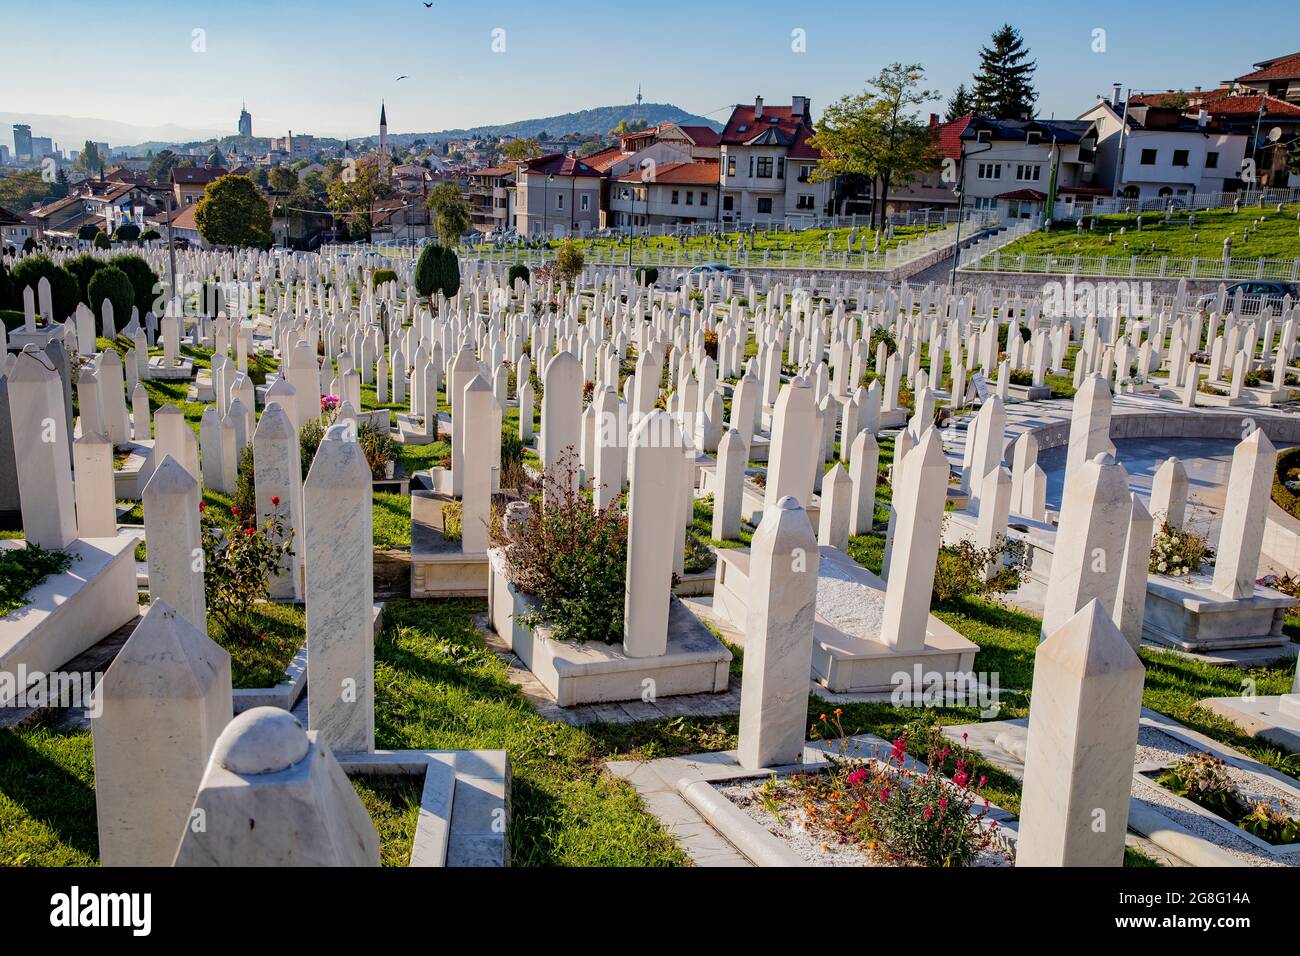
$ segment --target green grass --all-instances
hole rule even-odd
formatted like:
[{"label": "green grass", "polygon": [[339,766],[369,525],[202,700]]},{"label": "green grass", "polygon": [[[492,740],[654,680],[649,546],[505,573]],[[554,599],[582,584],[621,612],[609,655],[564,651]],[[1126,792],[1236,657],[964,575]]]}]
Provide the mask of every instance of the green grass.
[{"label": "green grass", "polygon": [[349,778],[376,827],[380,839],[381,865],[388,867],[407,867],[409,863],[418,819],[423,783],[423,776],[400,774],[371,774]]},{"label": "green grass", "polygon": [[64,551],[44,549],[29,543],[25,548],[0,548],[0,618],[26,606],[28,593],[43,582],[50,575],[57,575],[68,569],[73,557]]},{"label": "green grass", "polygon": [[410,496],[391,492],[374,492],[372,506],[374,547],[382,550],[409,549],[411,545],[411,517]]},{"label": "green grass", "polygon": [[302,605],[259,603],[254,606],[252,614],[256,634],[246,639],[228,636],[212,614],[207,615],[209,636],[228,651],[231,657],[232,683],[234,688],[261,688],[275,686],[283,681],[285,668],[305,641],[305,613]]},{"label": "green grass", "polygon": [[[1238,259],[1300,259],[1300,238],[1297,234],[1297,215],[1300,205],[1292,204],[1278,214],[1274,207],[1245,207],[1236,215],[1230,209],[1197,211],[1195,228],[1189,228],[1187,211],[1177,212],[1169,226],[1163,224],[1164,212],[1144,212],[1141,233],[1137,231],[1136,215],[1108,215],[1096,217],[1095,230],[1078,233],[1073,222],[1057,223],[1049,233],[1035,232],[1013,242],[1001,250],[1003,257],[1022,254],[1029,255],[1139,257],[1159,256],[1222,259],[1223,240],[1229,235],[1233,238],[1232,257]],[[1262,216],[1266,221],[1243,243],[1243,229]],[[1120,228],[1126,228],[1126,235],[1120,235]]]}]

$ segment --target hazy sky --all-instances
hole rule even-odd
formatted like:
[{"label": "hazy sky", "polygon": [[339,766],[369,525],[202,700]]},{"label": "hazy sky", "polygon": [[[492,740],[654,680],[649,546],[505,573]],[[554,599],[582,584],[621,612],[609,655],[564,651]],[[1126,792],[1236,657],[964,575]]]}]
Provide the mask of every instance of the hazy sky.
[{"label": "hazy sky", "polygon": [[[515,120],[631,101],[640,82],[646,98],[724,120],[729,105],[762,94],[769,103],[787,102],[792,92],[811,96],[815,111],[842,94],[861,89],[866,78],[890,61],[919,62],[943,98],[976,68],[978,48],[1004,20],[1020,27],[1038,63],[1039,115],[1076,116],[1117,80],[1139,90],[1207,86],[1248,71],[1254,61],[1300,49],[1300,4],[1276,4],[1267,11],[1268,24],[1232,24],[1231,8],[1198,0],[1149,0],[1138,8],[1115,5],[1004,4],[959,2],[890,3],[638,0],[599,3],[435,0],[431,10],[420,0],[289,2],[285,0],[0,0],[4,48],[0,110],[95,117],[145,125],[165,123],[233,131],[242,99],[247,101],[257,135],[282,135],[287,129],[339,137],[374,133],[380,99],[386,99],[391,132],[414,132]],[[1105,53],[1092,51],[1097,29],[1104,30]],[[807,38],[804,53],[792,49],[796,29]]]}]

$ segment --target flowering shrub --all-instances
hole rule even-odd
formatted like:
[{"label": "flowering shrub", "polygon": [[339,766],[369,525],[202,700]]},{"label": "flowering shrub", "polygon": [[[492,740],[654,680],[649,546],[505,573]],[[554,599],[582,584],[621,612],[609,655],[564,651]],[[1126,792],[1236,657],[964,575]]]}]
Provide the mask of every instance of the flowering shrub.
[{"label": "flowering shrub", "polygon": [[1300,841],[1300,818],[1291,815],[1289,804],[1282,800],[1277,807],[1266,801],[1250,801],[1235,785],[1227,772],[1225,762],[1209,752],[1197,752],[1178,757],[1157,781],[1161,786],[1225,819],[1270,844],[1281,845]]},{"label": "flowering shrub", "polygon": [[1280,575],[1270,574],[1257,580],[1256,584],[1271,588],[1291,597],[1300,598],[1300,577],[1289,574]]},{"label": "flowering shrub", "polygon": [[[891,864],[915,866],[965,866],[995,844],[997,822],[983,823],[990,805],[974,791],[986,783],[984,776],[973,780],[973,766],[963,750],[951,746],[941,735],[930,736],[928,725],[917,734],[929,744],[924,772],[908,766],[909,731],[894,740],[888,755],[863,759],[833,753],[829,775],[813,785],[819,787],[817,796],[830,804],[829,812],[823,811],[815,817],[858,843],[873,857]],[[822,714],[821,722],[830,737],[844,738],[838,708],[830,718]],[[954,770],[950,781],[944,777],[942,767],[951,759]],[[980,799],[984,807],[971,812]]]},{"label": "flowering shrub", "polygon": [[932,599],[938,603],[949,603],[966,597],[986,594],[1003,587],[1004,583],[1000,577],[991,582],[986,579],[985,572],[990,565],[1000,561],[1004,546],[985,549],[978,548],[971,542],[963,540],[953,545],[942,546],[938,553],[932,591]]},{"label": "flowering shrub", "polygon": [[387,464],[396,461],[399,453],[398,444],[387,428],[380,429],[367,420],[356,429],[357,440],[361,447],[374,478],[384,478]]},{"label": "flowering shrub", "polygon": [[627,547],[627,519],[614,503],[603,509],[595,509],[589,495],[575,489],[578,459],[570,447],[555,466],[542,476],[541,489],[530,496],[528,513],[509,532],[494,523],[493,544],[503,547],[508,577],[517,588],[538,599],[536,612],[520,619],[525,626],[547,625],[554,639],[616,643],[623,639],[624,595]]},{"label": "flowering shrub", "polygon": [[279,507],[279,497],[272,497],[274,510],[259,526],[254,515],[235,515],[238,522],[233,528],[224,528],[209,516],[201,502],[201,541],[203,550],[205,595],[208,612],[230,639],[246,642],[257,636],[253,608],[256,602],[267,597],[270,578],[279,570],[282,561],[292,554],[292,528],[288,527]]},{"label": "flowering shrub", "polygon": [[341,399],[337,396],[330,394],[328,395],[322,395],[320,401],[321,413],[326,422],[332,422],[342,404]]},{"label": "flowering shrub", "polygon": [[1205,537],[1193,531],[1173,527],[1167,521],[1163,521],[1153,537],[1148,573],[1177,577],[1199,572],[1203,563],[1213,563],[1214,553]]}]

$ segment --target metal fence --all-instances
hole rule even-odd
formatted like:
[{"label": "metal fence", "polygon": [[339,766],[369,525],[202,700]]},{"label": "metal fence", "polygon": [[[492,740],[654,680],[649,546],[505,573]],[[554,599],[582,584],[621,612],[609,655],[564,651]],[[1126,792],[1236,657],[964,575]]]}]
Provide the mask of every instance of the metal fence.
[{"label": "metal fence", "polygon": [[[1066,218],[1078,219],[1086,216],[1154,211],[1163,212],[1172,204],[1176,210],[1207,210],[1232,207],[1238,201],[1243,208],[1251,206],[1266,206],[1300,202],[1300,188],[1279,188],[1275,189],[1252,189],[1224,192],[1199,193],[1189,196],[1150,197],[1143,199],[1116,197],[1102,197],[1078,202]],[[1063,212],[1063,206],[1057,205],[1058,212]]]},{"label": "metal fence", "polygon": [[1163,278],[1168,279],[1300,281],[1300,260],[1240,259],[1149,257],[1114,257],[1106,256],[1009,254],[998,251],[983,253],[961,266],[964,271],[989,272],[1086,275],[1119,278]]}]

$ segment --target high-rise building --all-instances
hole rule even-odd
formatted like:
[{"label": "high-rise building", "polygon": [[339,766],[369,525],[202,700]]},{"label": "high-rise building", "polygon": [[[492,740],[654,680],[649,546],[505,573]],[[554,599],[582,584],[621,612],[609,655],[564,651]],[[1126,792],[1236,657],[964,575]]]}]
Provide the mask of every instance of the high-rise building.
[{"label": "high-rise building", "polygon": [[13,128],[14,144],[14,154],[16,162],[23,162],[32,160],[32,138],[30,125],[24,124],[14,124]]},{"label": "high-rise building", "polygon": [[238,121],[238,135],[242,137],[252,137],[252,119],[251,115],[246,109],[244,104],[241,104],[241,109]]},{"label": "high-rise building", "polygon": [[51,137],[30,137],[30,158],[33,160],[39,160],[49,156],[55,156],[55,148]]}]

